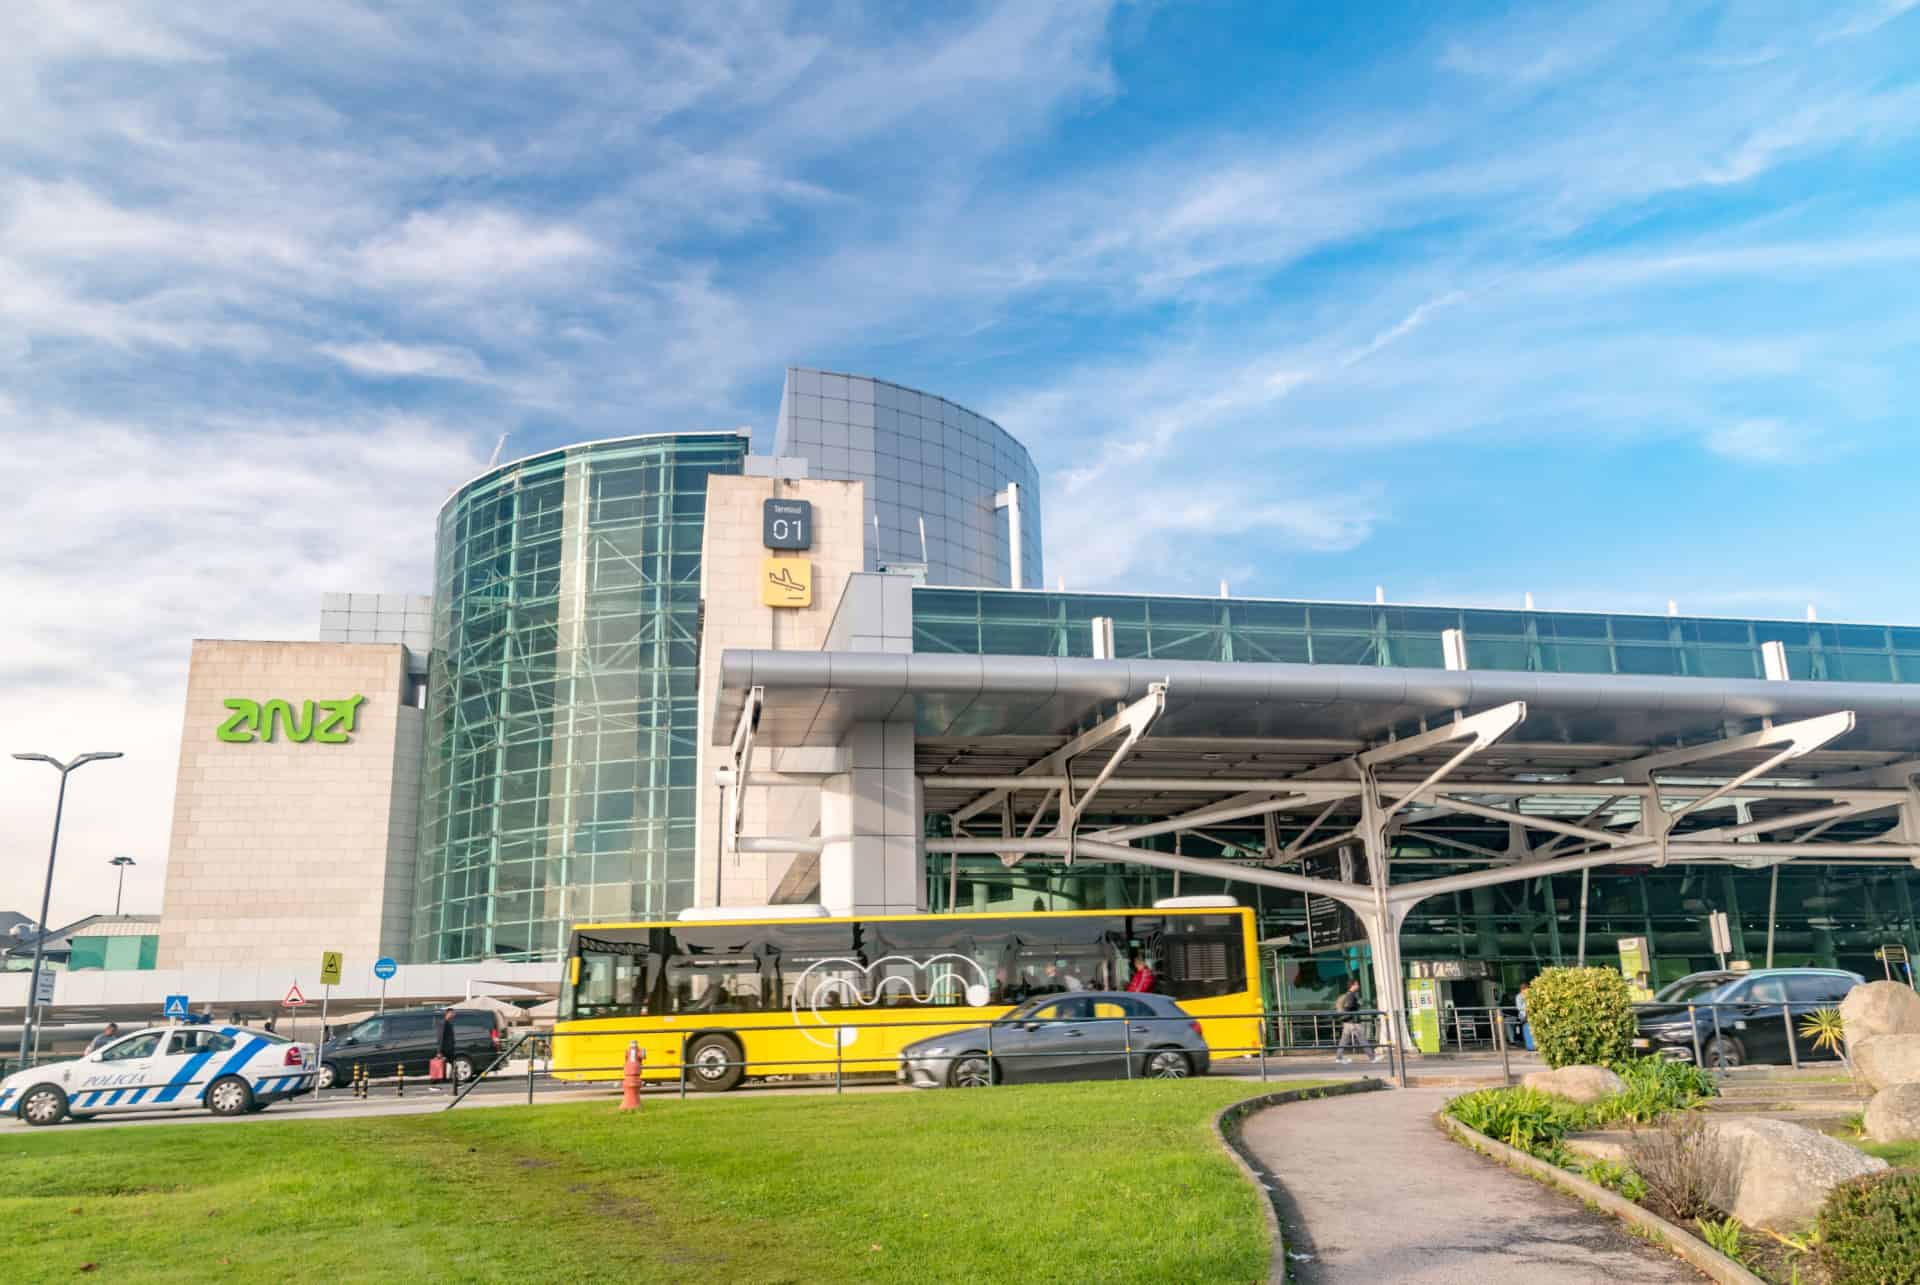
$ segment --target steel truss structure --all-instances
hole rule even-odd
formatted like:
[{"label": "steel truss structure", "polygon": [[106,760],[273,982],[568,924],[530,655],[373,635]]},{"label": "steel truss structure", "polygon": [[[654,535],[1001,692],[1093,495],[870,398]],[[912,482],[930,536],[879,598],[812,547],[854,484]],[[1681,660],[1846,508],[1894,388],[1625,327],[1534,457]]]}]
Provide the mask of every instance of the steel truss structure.
[{"label": "steel truss structure", "polygon": [[[916,755],[932,854],[995,854],[1010,865],[1035,856],[1148,866],[1330,898],[1354,911],[1369,941],[1379,1006],[1405,1011],[1399,933],[1410,909],[1438,894],[1614,865],[1727,864],[1752,869],[1798,860],[1920,866],[1920,696],[1859,685],[1525,676],[1526,699],[1474,701],[1476,691],[1502,696],[1502,679],[1415,670],[1390,679],[1328,667],[1184,664],[1149,679],[1138,662],[1059,661],[1041,704],[1027,657],[973,660],[972,705],[956,717],[951,678],[917,656],[862,683],[855,657],[835,652],[831,690],[809,659],[770,653],[728,654],[729,676],[751,674],[769,726],[807,729],[794,743],[822,744],[865,710],[919,721]],[[1102,685],[1110,695],[1086,700],[1072,735],[1027,732],[1039,718],[1066,720],[1070,689]],[[1352,880],[1306,873],[1315,856],[1347,851]],[[1420,878],[1419,864],[1439,859],[1468,871]],[[940,716],[971,726],[965,735],[927,735]],[[1116,668],[1127,674],[1132,700],[1112,701]],[[1236,699],[1236,688],[1258,693],[1250,706]],[[995,661],[1009,663],[996,691]],[[1172,836],[1175,852],[1148,845]],[[996,718],[987,707],[1014,696]]]}]

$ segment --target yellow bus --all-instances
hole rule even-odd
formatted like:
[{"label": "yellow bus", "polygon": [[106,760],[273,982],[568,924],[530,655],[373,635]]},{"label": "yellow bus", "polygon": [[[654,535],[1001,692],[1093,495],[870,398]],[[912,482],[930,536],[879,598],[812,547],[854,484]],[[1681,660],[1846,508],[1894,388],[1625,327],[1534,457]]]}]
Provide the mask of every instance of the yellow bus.
[{"label": "yellow bus", "polygon": [[896,1073],[901,1047],[938,1032],[993,1022],[1022,1000],[1057,990],[1126,990],[1131,981],[1174,999],[1198,1022],[1214,1058],[1254,1056],[1263,1038],[1257,945],[1251,911],[1223,897],[1193,897],[1144,908],[1059,912],[830,916],[821,906],[689,911],[674,921],[576,925],[571,937],[552,1052],[555,1076],[572,1080],[618,1079],[630,1040],[641,1045],[646,1079],[679,1079],[685,1055],[688,1086],[705,1091],[729,1091],[747,1077]]}]

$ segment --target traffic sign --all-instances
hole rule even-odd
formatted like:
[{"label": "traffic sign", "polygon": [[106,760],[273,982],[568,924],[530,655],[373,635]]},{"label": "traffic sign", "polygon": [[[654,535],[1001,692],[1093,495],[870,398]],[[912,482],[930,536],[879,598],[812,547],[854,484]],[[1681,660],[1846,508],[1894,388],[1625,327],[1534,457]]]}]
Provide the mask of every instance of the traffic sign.
[{"label": "traffic sign", "polygon": [[165,997],[163,1012],[164,1018],[184,1020],[190,1018],[189,997],[184,994],[172,994]]},{"label": "traffic sign", "polygon": [[304,997],[298,985],[293,983],[282,1002],[284,1007],[295,1008],[306,1005],[308,1001]]},{"label": "traffic sign", "polygon": [[391,958],[383,956],[377,960],[373,967],[374,976],[383,981],[389,980],[397,974],[397,962]]},{"label": "traffic sign", "polygon": [[327,951],[322,954],[320,969],[320,980],[323,985],[329,986],[340,984],[343,959],[342,952]]},{"label": "traffic sign", "polygon": [[43,968],[35,977],[33,1004],[37,1006],[53,1004],[57,974],[52,968]]}]

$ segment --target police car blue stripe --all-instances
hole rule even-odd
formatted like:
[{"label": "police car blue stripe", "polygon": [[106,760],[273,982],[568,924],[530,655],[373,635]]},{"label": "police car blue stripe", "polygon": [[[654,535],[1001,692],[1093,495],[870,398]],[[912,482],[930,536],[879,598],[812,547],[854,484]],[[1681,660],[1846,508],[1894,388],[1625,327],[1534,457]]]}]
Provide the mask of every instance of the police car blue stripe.
[{"label": "police car blue stripe", "polygon": [[5,1109],[15,1090],[9,1089],[0,1090],[0,1109]]},{"label": "police car blue stripe", "polygon": [[155,1099],[155,1103],[172,1102],[193,1080],[195,1075],[213,1056],[212,1050],[197,1054],[188,1060],[166,1085],[161,1088]]},{"label": "police car blue stripe", "polygon": [[128,1105],[138,1104],[148,1091],[148,1087],[141,1087],[134,1090],[131,1096],[128,1100]]},{"label": "police car blue stripe", "polygon": [[269,1041],[263,1037],[254,1036],[245,1044],[240,1047],[209,1079],[215,1079],[238,1070],[257,1053],[268,1045]]},{"label": "police car blue stripe", "polygon": [[118,1104],[121,1099],[129,1090],[123,1089],[115,1089],[107,1098],[105,1105],[110,1106]]},{"label": "police car blue stripe", "polygon": [[79,1095],[72,1104],[85,1108],[91,1106],[99,1100],[103,1091],[95,1090]]}]

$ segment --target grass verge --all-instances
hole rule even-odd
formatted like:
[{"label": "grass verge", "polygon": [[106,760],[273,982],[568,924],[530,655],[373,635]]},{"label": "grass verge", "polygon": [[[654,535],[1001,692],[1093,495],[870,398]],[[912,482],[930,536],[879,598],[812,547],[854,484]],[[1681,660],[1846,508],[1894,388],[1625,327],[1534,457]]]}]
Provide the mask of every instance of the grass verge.
[{"label": "grass verge", "polygon": [[1023,1279],[1129,1281],[1264,1279],[1270,1251],[1258,1199],[1215,1143],[1208,1124],[1220,1108],[1249,1096],[1316,1083],[1207,1080],[1016,1087],[981,1092],[652,1101],[639,1116],[621,1116],[611,1102],[471,1110],[412,1117],[91,1130],[82,1125],[0,1135],[0,1281],[68,1278],[180,1281],[317,1273],[324,1279],[548,1280],[697,1277],[771,1282]]},{"label": "grass verge", "polygon": [[1867,1153],[1885,1160],[1892,1166],[1920,1169],[1920,1142],[1908,1142],[1889,1144],[1878,1144],[1855,1139],[1853,1144]]}]

